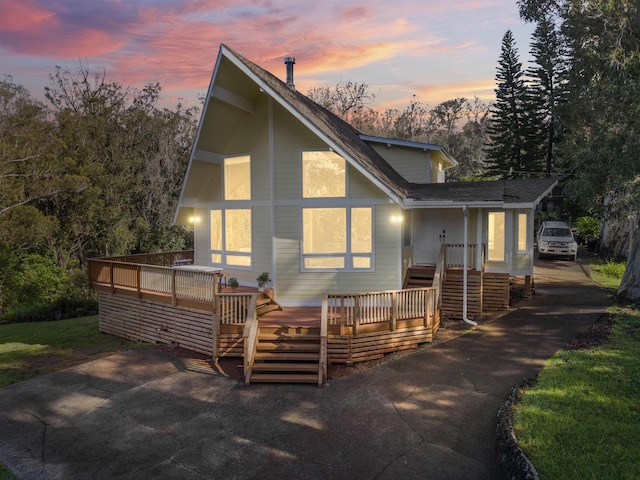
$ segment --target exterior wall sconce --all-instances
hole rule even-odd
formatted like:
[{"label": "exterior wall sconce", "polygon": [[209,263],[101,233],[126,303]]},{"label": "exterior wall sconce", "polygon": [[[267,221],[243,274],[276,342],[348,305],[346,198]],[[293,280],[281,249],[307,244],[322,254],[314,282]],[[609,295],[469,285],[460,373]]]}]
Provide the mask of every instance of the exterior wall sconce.
[{"label": "exterior wall sconce", "polygon": [[394,223],[398,223],[398,224],[403,222],[403,216],[401,215],[392,215],[391,218],[391,222]]}]

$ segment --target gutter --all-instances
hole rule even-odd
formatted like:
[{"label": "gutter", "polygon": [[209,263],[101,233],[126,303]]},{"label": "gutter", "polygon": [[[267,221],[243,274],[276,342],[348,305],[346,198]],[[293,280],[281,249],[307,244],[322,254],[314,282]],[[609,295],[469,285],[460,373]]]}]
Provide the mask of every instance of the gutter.
[{"label": "gutter", "polygon": [[464,223],[464,232],[463,277],[463,321],[468,324],[476,327],[478,323],[467,318],[468,300],[468,227],[468,209],[466,204],[463,205]]}]

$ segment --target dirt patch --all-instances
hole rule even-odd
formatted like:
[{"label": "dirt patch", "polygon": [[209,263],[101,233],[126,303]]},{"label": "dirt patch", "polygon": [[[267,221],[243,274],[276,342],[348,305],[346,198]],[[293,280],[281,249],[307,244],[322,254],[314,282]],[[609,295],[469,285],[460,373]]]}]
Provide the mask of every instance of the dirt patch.
[{"label": "dirt patch", "polygon": [[84,348],[60,349],[48,352],[46,355],[37,355],[23,359],[21,362],[28,371],[32,374],[28,377],[50,373],[109,356],[117,352],[111,351],[106,352],[97,348]]},{"label": "dirt patch", "polygon": [[613,317],[610,313],[605,313],[584,332],[575,337],[566,347],[567,350],[571,350],[588,349],[596,347],[604,343],[609,338],[614,322]]}]

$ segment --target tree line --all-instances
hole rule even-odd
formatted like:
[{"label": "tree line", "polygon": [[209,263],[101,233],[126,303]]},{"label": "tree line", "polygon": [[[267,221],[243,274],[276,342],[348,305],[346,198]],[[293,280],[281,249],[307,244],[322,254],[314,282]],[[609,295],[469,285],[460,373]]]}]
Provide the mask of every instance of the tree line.
[{"label": "tree line", "polygon": [[176,250],[191,246],[192,239],[183,228],[171,224],[195,132],[198,112],[196,108],[158,108],[160,84],[149,84],[139,91],[108,79],[105,72],[92,73],[80,64],[77,71],[71,72],[56,68],[45,91],[46,104],[33,98],[31,93],[8,77],[0,81],[0,265],[0,313],[10,317],[23,316],[40,318],[45,311],[67,316],[79,309],[85,310],[96,303],[87,287],[86,264],[89,257]]}]

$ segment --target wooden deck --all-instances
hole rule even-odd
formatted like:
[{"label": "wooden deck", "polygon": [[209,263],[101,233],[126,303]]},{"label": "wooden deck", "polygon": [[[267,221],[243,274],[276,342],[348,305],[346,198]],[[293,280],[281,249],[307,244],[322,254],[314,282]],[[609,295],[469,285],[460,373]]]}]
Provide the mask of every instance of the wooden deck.
[{"label": "wooden deck", "polygon": [[[226,356],[243,358],[246,382],[299,382],[324,384],[327,364],[359,362],[379,358],[391,352],[413,348],[432,341],[440,325],[440,313],[460,295],[451,283],[442,288],[449,269],[444,268],[443,253],[428,285],[422,277],[419,285],[397,290],[342,294],[328,294],[323,297],[321,307],[282,307],[275,301],[273,291],[263,293],[252,287],[239,286],[235,291],[221,282],[219,273],[206,268],[180,269],[157,263],[190,260],[181,252],[174,256],[163,255],[162,262],[146,265],[134,263],[138,258],[124,262],[116,258],[90,260],[90,285],[100,293],[100,331],[132,340],[176,345],[217,358]],[[504,296],[492,294],[496,305],[504,304]],[[474,296],[483,303],[487,292],[480,292]],[[489,283],[504,287],[504,278]],[[444,298],[441,292],[450,292],[451,299]],[[487,290],[495,293],[496,287]]]}]

